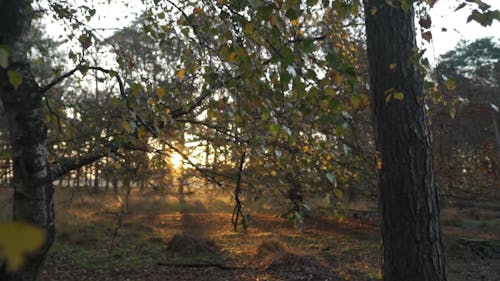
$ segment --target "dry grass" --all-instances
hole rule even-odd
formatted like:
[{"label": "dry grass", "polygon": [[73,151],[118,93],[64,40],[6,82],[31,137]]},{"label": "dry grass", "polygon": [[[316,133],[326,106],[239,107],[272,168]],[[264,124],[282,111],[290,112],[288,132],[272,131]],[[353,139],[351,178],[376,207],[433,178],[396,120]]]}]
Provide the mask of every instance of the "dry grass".
[{"label": "dry grass", "polygon": [[[307,219],[302,232],[297,232],[292,223],[283,219],[266,209],[264,213],[251,212],[250,228],[245,232],[234,232],[230,223],[232,203],[225,194],[216,193],[206,194],[196,193],[186,197],[181,202],[177,197],[148,191],[144,192],[134,191],[126,203],[124,194],[116,196],[110,192],[92,193],[75,191],[59,188],[55,194],[57,233],[56,242],[50,254],[47,274],[62,276],[67,273],[85,271],[90,280],[109,280],[98,277],[93,278],[91,272],[114,272],[109,275],[112,281],[115,276],[135,276],[133,272],[151,271],[152,277],[158,269],[157,263],[170,259],[178,263],[201,262],[212,260],[233,266],[253,268],[258,267],[266,270],[237,272],[237,278],[224,280],[292,280],[290,274],[298,276],[304,272],[303,280],[378,280],[380,276],[380,238],[376,222],[364,219],[355,219],[347,217],[341,222],[331,217],[316,217]],[[500,240],[497,232],[499,216],[489,208],[486,213],[482,208],[475,206],[475,210],[459,209],[452,206],[443,212],[451,280],[495,280],[494,275],[499,273],[491,259],[470,255],[461,255],[462,248],[452,247],[459,237]],[[0,219],[9,220],[11,205],[2,209]],[[181,274],[191,273],[197,276],[207,276],[200,272],[187,268]],[[2,190],[0,194],[0,202],[7,200],[11,196]],[[133,280],[161,280],[154,277],[147,279],[129,277]],[[321,272],[327,275],[314,276],[313,272]],[[206,280],[201,277],[194,277],[190,280]],[[196,256],[204,256],[208,258],[197,259]],[[301,263],[308,268],[299,268]],[[295,274],[292,268],[300,269]],[[70,278],[60,280],[80,280]],[[217,274],[210,269],[211,274]]]}]

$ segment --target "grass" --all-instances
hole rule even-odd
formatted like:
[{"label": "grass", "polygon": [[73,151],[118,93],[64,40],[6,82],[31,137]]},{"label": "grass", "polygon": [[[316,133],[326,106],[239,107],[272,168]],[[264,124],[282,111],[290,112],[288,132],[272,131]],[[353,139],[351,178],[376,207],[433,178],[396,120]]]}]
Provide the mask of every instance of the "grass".
[{"label": "grass", "polygon": [[[185,203],[180,202],[175,196],[163,195],[153,192],[132,192],[128,205],[128,211],[124,207],[124,197],[105,192],[94,194],[76,192],[66,189],[58,189],[55,197],[57,237],[49,258],[62,258],[74,267],[90,271],[100,271],[112,268],[132,270],[155,265],[159,262],[178,264],[217,261],[239,266],[251,265],[258,255],[259,246],[273,240],[290,252],[318,257],[346,279],[357,280],[380,280],[380,240],[378,228],[373,221],[352,219],[347,215],[343,222],[331,217],[308,218],[301,232],[294,229],[293,224],[264,208],[262,213],[255,212],[258,206],[251,210],[252,220],[247,231],[234,232],[230,223],[232,202],[221,194],[196,194],[185,197]],[[450,257],[450,278],[459,281],[468,279],[460,279],[469,270],[476,270],[470,265],[455,258],[461,255],[461,249],[453,246],[460,237],[468,237],[499,240],[500,218],[490,207],[486,211],[479,207],[461,209],[451,206],[442,212],[442,221],[445,227],[447,251]],[[167,251],[169,242],[175,235],[185,233],[212,240],[222,251],[214,255],[197,256],[173,255]],[[362,210],[368,210],[368,203],[364,202],[360,204]],[[483,273],[489,270],[487,264],[479,267]],[[0,212],[7,219],[9,212]],[[0,194],[0,200],[8,195]]]},{"label": "grass", "polygon": [[[74,198],[70,210],[58,210],[58,239],[52,252],[66,255],[72,260],[89,269],[109,266],[128,267],[138,267],[152,264],[165,257],[165,249],[168,242],[175,234],[189,232],[212,239],[219,245],[235,263],[243,262],[255,256],[259,243],[272,239],[284,244],[287,248],[306,253],[314,253],[328,260],[341,259],[351,262],[351,270],[363,271],[370,276],[379,276],[379,257],[372,254],[380,251],[378,232],[365,234],[349,231],[353,226],[337,223],[346,227],[346,233],[331,232],[333,225],[323,229],[317,229],[322,223],[305,228],[303,232],[297,232],[290,222],[285,221],[274,215],[255,215],[248,233],[233,232],[229,223],[230,213],[232,209],[231,201],[217,194],[188,196],[182,205],[175,196],[136,192],[130,197],[129,206],[130,213],[125,215],[117,236],[113,251],[113,256],[109,257],[109,249],[120,211],[120,200],[111,194],[82,194]],[[460,210],[448,209],[441,219],[445,225],[470,229],[479,228],[483,230],[491,228],[495,221],[493,216],[484,216],[478,209],[468,210]],[[67,202],[67,194],[58,194],[60,202]],[[187,262],[186,257],[177,256],[175,262]],[[362,201],[362,210],[368,209],[367,203]],[[187,209],[192,216],[184,215]]]}]

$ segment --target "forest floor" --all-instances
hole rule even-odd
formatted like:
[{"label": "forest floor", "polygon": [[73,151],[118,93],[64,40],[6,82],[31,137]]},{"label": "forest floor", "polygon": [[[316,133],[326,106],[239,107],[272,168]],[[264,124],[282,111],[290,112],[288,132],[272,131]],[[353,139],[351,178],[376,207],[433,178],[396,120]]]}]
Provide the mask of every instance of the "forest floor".
[{"label": "forest floor", "polygon": [[[150,192],[133,194],[128,201],[128,212],[123,198],[104,193],[92,194],[58,190],[56,199],[57,229],[57,239],[50,252],[43,275],[43,280],[194,280],[249,280],[357,280],[361,281],[380,280],[380,238],[377,219],[362,212],[347,215],[341,220],[330,216],[308,217],[301,231],[297,230],[291,222],[269,213],[252,214],[249,228],[245,232],[239,227],[236,233],[231,226],[231,202],[218,198],[205,198],[201,200],[195,194],[182,203],[173,197]],[[489,281],[500,280],[500,211],[497,204],[486,204],[484,210],[475,205],[464,208],[447,207],[443,216],[446,251],[449,268],[449,281]]]}]

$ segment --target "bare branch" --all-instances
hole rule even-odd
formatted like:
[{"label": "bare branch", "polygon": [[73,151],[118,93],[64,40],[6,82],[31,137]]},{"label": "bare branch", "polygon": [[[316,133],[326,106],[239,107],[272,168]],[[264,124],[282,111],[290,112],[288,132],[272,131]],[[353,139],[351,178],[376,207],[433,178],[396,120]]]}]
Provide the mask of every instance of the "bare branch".
[{"label": "bare branch", "polygon": [[93,150],[82,156],[78,157],[65,158],[59,161],[59,163],[50,167],[53,181],[63,176],[73,170],[76,170],[84,166],[88,165],[105,157],[116,153],[118,149],[134,150],[147,151],[147,148],[140,146],[135,146],[129,143],[125,143],[121,144],[109,144],[105,147],[103,147]]},{"label": "bare branch", "polygon": [[45,93],[49,90],[55,86],[60,83],[67,78],[71,76],[77,71],[80,69],[81,69],[81,65],[79,63],[76,67],[60,76],[59,76],[54,79],[48,84],[44,86],[39,88],[38,91],[41,93]]}]

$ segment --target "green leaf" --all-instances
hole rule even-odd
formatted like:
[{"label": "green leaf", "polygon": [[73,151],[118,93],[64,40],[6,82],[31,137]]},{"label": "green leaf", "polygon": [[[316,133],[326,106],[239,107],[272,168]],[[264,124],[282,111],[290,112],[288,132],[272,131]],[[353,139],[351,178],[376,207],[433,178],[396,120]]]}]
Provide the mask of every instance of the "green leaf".
[{"label": "green leaf", "polygon": [[455,12],[465,7],[466,6],[466,2],[461,3],[454,11],[455,11]]},{"label": "green leaf", "polygon": [[337,54],[331,52],[327,54],[326,59],[326,60],[330,67],[337,69],[340,64],[339,58],[338,58]]},{"label": "green leaf", "polygon": [[334,194],[335,194],[337,198],[341,198],[343,197],[343,193],[342,190],[341,190],[337,188],[334,189]]},{"label": "green leaf", "polygon": [[265,4],[265,2],[261,0],[247,0],[250,5],[253,9],[257,9],[264,6]]},{"label": "green leaf", "polygon": [[293,63],[294,57],[295,56],[292,50],[286,46],[281,49],[280,53],[282,57],[282,61],[287,65],[291,65]]},{"label": "green leaf", "polygon": [[450,78],[445,81],[445,85],[448,90],[455,90],[456,88],[456,81],[454,79]]},{"label": "green leaf", "polygon": [[88,49],[92,44],[92,40],[90,36],[87,34],[82,34],[78,39],[81,44],[81,45],[84,49]]},{"label": "green leaf", "polygon": [[7,68],[9,64],[9,52],[5,49],[0,47],[0,66],[3,68]]},{"label": "green leaf", "polygon": [[285,16],[289,19],[291,20],[293,19],[297,19],[300,15],[298,11],[295,8],[291,8],[289,9],[285,12]]},{"label": "green leaf", "polygon": [[43,229],[23,222],[10,223],[0,224],[0,260],[6,260],[7,270],[12,271],[16,271],[20,269],[24,261],[25,256],[39,249],[43,244],[45,240],[45,233]]},{"label": "green leaf", "polygon": [[132,84],[131,95],[135,97],[142,89],[142,85],[138,83],[134,83]]},{"label": "green leaf", "polygon": [[314,51],[315,49],[315,47],[314,40],[310,39],[305,39],[302,43],[302,48],[305,53],[310,53]]},{"label": "green leaf", "polygon": [[280,126],[276,124],[270,124],[269,126],[269,130],[272,136],[275,136],[279,134],[280,130]]},{"label": "green leaf", "polygon": [[484,13],[481,13],[481,12],[477,10],[473,10],[471,14],[467,19],[467,23],[473,20],[477,22],[483,26],[489,26],[493,23],[493,19],[494,20],[500,21],[500,11],[498,10],[488,11]]},{"label": "green leaf", "polygon": [[360,97],[358,96],[351,96],[350,100],[352,105],[353,105],[353,107],[357,109],[358,108],[360,108],[362,101]]},{"label": "green leaf", "polygon": [[14,88],[16,91],[22,83],[23,79],[22,75],[18,72],[13,70],[8,70],[7,73],[9,80],[9,81]]},{"label": "green leaf", "polygon": [[413,1],[411,0],[401,0],[401,8],[406,12],[408,12],[410,8]]},{"label": "green leaf", "polygon": [[332,183],[334,183],[335,177],[333,173],[329,172],[326,174],[327,179]]},{"label": "green leaf", "polygon": [[133,131],[133,127],[131,123],[125,120],[124,119],[121,123],[122,130],[123,128],[125,132],[130,133]]},{"label": "green leaf", "polygon": [[116,71],[112,70],[110,70],[109,73],[110,76],[113,77],[117,77],[118,75],[118,73]]},{"label": "green leaf", "polygon": [[254,34],[254,32],[255,24],[252,22],[246,22],[244,25],[243,30],[244,34],[248,36],[250,36]]}]

